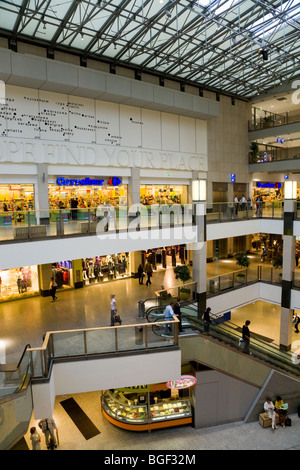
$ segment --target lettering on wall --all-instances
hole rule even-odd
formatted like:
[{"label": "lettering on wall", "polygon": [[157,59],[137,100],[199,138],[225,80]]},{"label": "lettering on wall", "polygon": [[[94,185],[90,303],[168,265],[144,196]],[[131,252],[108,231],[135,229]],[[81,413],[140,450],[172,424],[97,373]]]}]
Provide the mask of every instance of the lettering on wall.
[{"label": "lettering on wall", "polygon": [[[201,143],[199,127],[204,130],[201,138],[206,138],[206,122],[192,118],[186,118],[185,127],[172,115],[164,114],[164,120],[160,111],[153,111],[146,120],[141,118],[141,108],[51,92],[7,85],[5,102],[0,104],[0,162],[61,164],[70,165],[114,166],[123,168],[134,167],[154,169],[192,170],[207,171],[207,161],[206,142]],[[155,139],[155,149],[144,148],[143,141],[150,147]],[[164,138],[157,137],[158,130]],[[174,139],[175,135],[180,135],[180,139]]]}]

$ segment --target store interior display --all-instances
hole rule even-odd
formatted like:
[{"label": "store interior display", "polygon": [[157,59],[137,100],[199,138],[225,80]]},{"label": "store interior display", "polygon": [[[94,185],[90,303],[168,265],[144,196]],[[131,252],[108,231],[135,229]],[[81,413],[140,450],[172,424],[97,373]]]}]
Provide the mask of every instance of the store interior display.
[{"label": "store interior display", "polygon": [[99,256],[82,259],[83,279],[86,286],[92,283],[97,283],[119,279],[129,277],[130,275],[130,260],[129,253],[121,253],[117,254],[104,256]]},{"label": "store interior display", "polygon": [[[28,218],[27,214],[25,214],[25,211],[32,210],[35,208],[34,201],[34,186],[31,184],[0,184],[0,225],[12,225],[12,223],[23,222],[27,222]],[[33,223],[35,219],[33,216]]]},{"label": "store interior display", "polygon": [[166,204],[170,205],[175,204],[187,204],[187,186],[172,185],[141,185],[140,190],[140,199],[141,203],[145,205],[160,204]]},{"label": "store interior display", "polygon": [[283,200],[283,189],[282,187],[268,188],[257,187],[253,187],[252,200],[252,204],[254,204],[257,198],[261,196],[263,200],[264,203],[273,203],[277,202],[280,204]]},{"label": "store interior display", "polygon": [[106,391],[102,397],[102,406],[106,413],[115,420],[130,424],[149,424],[159,422],[164,422],[168,427],[168,421],[186,418],[191,418],[192,414],[190,401],[186,394],[186,390],[166,389],[163,385],[160,391],[157,386],[151,387],[152,386],[131,387]]},{"label": "store interior display", "polygon": [[54,279],[57,284],[57,288],[67,287],[71,287],[72,285],[72,261],[61,261],[59,262],[53,263],[52,268],[52,275]]},{"label": "store interior display", "polygon": [[17,298],[39,293],[39,286],[38,279],[37,266],[28,266],[24,267],[16,268],[12,269],[8,269],[0,271],[0,301],[17,299]]},{"label": "store interior display", "polygon": [[80,211],[80,209],[96,208],[100,205],[105,204],[116,206],[126,206],[127,202],[127,185],[123,185],[115,187],[113,186],[91,186],[87,187],[67,186],[59,186],[52,184],[48,184],[49,202],[50,209],[76,209]]}]

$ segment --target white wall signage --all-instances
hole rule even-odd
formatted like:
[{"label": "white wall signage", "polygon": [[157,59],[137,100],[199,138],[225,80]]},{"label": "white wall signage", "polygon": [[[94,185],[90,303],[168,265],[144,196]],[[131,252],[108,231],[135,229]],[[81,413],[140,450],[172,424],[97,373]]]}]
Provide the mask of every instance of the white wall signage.
[{"label": "white wall signage", "polygon": [[114,166],[123,168],[134,167],[153,169],[191,170],[207,171],[207,135],[206,122],[198,119],[186,117],[114,103],[45,91],[6,85],[6,102],[0,105],[0,162],[29,163],[40,163],[70,165]]}]

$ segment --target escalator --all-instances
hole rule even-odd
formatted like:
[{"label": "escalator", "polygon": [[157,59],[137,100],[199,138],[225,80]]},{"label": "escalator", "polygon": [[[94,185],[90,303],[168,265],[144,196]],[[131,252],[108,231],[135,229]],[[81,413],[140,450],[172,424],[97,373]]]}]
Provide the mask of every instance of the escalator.
[{"label": "escalator", "polygon": [[31,358],[28,349],[31,346],[27,345],[24,350],[18,365],[4,365],[0,366],[0,450],[9,450],[27,433],[33,410],[33,405],[31,385],[30,362]]},{"label": "escalator", "polygon": [[[223,372],[257,386],[261,386],[272,369],[288,375],[293,378],[300,379],[300,367],[298,353],[290,351],[285,352],[280,350],[277,346],[266,341],[259,334],[251,333],[251,356],[244,354],[238,342],[241,337],[241,327],[229,321],[211,326],[209,335],[205,335],[203,320],[198,317],[198,309],[196,301],[181,302],[182,325],[184,332],[179,338],[182,355],[182,362],[194,361],[216,370]],[[146,312],[146,317],[149,322],[163,321],[165,306],[151,306]],[[163,327],[152,327],[155,334],[163,336]]]}]

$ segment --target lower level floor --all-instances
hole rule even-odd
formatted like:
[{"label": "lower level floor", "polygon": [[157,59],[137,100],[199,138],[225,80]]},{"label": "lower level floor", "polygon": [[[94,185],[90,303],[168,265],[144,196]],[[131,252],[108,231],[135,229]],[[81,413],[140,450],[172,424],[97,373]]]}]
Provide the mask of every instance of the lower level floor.
[{"label": "lower level floor", "polygon": [[[115,451],[119,450],[130,451],[144,450],[147,455],[156,450],[167,451],[169,455],[174,451],[227,450],[300,450],[300,418],[296,415],[290,415],[293,425],[284,429],[280,426],[275,430],[261,427],[258,421],[251,423],[237,422],[206,428],[196,429],[189,425],[152,431],[151,433],[126,431],[111,424],[101,413],[100,391],[71,395],[76,402],[91,421],[91,425],[95,426],[96,430],[94,437],[86,439],[76,424],[66,412],[61,403],[71,396],[57,396],[53,416],[58,430],[59,442],[57,450],[103,450],[109,456],[109,451]],[[22,447],[31,449],[30,428],[35,425],[41,437],[41,450],[47,450],[44,437],[38,426],[39,421],[32,418]]]}]

